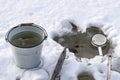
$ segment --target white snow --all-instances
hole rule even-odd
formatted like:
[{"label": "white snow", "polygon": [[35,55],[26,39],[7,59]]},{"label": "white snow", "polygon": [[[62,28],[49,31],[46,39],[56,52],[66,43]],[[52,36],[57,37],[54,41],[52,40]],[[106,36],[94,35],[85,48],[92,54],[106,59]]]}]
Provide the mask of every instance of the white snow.
[{"label": "white snow", "polygon": [[[25,72],[22,78],[22,80],[49,80],[49,79],[52,74],[59,56],[63,49],[63,47],[59,44],[52,40],[53,36],[60,36],[64,34],[64,33],[71,32],[71,25],[66,20],[71,21],[75,23],[79,28],[79,31],[85,32],[88,25],[96,25],[99,27],[108,35],[107,38],[111,41],[113,48],[114,51],[110,51],[115,58],[115,60],[113,57],[113,63],[112,80],[119,80],[120,76],[119,70],[118,70],[120,66],[119,63],[119,59],[117,59],[120,55],[120,45],[119,47],[120,41],[120,33],[119,35],[120,27],[120,23],[119,25],[120,17],[120,1],[118,0],[10,0],[0,0],[0,80],[15,80],[17,76],[21,76],[25,69],[21,69],[15,65],[13,58],[13,54],[11,50],[10,44],[5,41],[5,36],[8,31],[13,27],[21,23],[32,22],[41,26],[46,29],[47,32],[49,37],[48,38],[44,43],[42,54],[42,58],[44,59],[44,64],[42,68],[38,70],[29,70]],[[107,58],[108,57],[104,56],[104,61],[102,62],[103,57],[99,56],[98,55],[91,59],[83,58],[81,60],[77,60],[74,54],[67,50],[67,58],[64,63],[60,75],[61,73],[61,80],[77,80],[77,75],[86,72],[92,75],[95,79],[96,80],[106,80],[107,78]],[[65,39],[61,39],[60,41],[64,40]],[[48,72],[49,74],[46,73]]]}]

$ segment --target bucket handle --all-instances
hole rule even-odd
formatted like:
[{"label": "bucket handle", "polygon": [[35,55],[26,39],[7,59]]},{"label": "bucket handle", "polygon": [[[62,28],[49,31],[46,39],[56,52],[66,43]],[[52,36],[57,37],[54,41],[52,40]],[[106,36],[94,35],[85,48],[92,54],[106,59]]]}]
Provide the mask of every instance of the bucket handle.
[{"label": "bucket handle", "polygon": [[22,23],[20,24],[18,25],[20,26],[33,26],[34,23]]},{"label": "bucket handle", "polygon": [[45,29],[40,26],[37,25],[33,23],[23,23],[18,26],[34,26],[39,28],[43,31],[45,36],[44,39],[45,41],[47,39],[48,35]]}]

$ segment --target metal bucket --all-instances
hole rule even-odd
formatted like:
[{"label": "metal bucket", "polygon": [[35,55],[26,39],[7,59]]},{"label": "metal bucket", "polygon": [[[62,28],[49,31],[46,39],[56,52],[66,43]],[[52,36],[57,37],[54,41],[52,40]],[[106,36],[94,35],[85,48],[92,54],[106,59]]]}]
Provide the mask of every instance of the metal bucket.
[{"label": "metal bucket", "polygon": [[[14,56],[14,60],[16,65],[21,68],[28,69],[34,68],[38,66],[39,64],[40,66],[41,60],[41,54],[43,43],[43,41],[47,38],[47,34],[45,30],[46,29],[44,29],[40,26],[36,25],[32,23],[24,23],[19,25],[15,27],[14,27],[7,33],[6,37],[6,41],[8,41],[11,45]],[[33,38],[35,37],[33,36],[35,35],[36,36],[36,34],[40,36],[40,38],[38,37]],[[31,37],[31,33],[34,33],[34,34],[32,37]],[[38,39],[36,42],[36,38]],[[30,34],[29,32],[30,32],[31,32]],[[22,34],[22,38],[21,36]],[[16,39],[16,43],[15,41]],[[20,36],[17,36],[18,35]]]}]

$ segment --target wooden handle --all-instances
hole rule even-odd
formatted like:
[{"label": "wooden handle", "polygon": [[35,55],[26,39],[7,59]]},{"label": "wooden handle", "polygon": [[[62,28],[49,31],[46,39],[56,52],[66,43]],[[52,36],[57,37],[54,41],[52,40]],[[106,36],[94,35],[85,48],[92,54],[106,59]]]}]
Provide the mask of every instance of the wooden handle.
[{"label": "wooden handle", "polygon": [[110,54],[108,57],[108,66],[107,70],[108,68],[107,73],[107,80],[111,80],[111,72],[112,60],[112,56]]},{"label": "wooden handle", "polygon": [[20,26],[32,26],[34,24],[32,23],[24,23],[20,24]]}]

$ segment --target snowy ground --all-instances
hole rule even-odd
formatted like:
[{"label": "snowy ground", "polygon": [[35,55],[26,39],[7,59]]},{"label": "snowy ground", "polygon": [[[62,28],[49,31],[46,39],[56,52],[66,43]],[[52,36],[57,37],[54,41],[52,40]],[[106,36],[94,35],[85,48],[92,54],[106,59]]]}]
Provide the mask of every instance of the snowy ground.
[{"label": "snowy ground", "polygon": [[[15,80],[16,76],[20,76],[24,70],[23,70],[19,68],[14,64],[12,52],[10,46],[5,40],[5,35],[7,31],[11,28],[21,23],[30,22],[40,25],[45,28],[47,32],[49,37],[48,38],[44,43],[42,55],[42,57],[44,60],[44,65],[41,69],[33,71],[26,71],[22,79],[23,80],[48,80],[49,76],[51,76],[58,58],[63,49],[63,47],[54,41],[53,42],[52,37],[56,35],[55,33],[60,34],[57,36],[59,36],[66,32],[70,32],[71,28],[70,26],[63,27],[61,22],[66,19],[72,21],[79,26],[79,30],[83,31],[84,32],[88,24],[92,24],[97,25],[108,35],[108,39],[111,41],[113,48],[114,51],[112,53],[114,57],[118,57],[120,56],[119,52],[120,48],[119,43],[120,45],[120,40],[119,42],[120,37],[119,33],[120,29],[119,30],[120,24],[119,25],[120,17],[120,1],[116,0],[33,0],[4,0],[0,0],[0,80]],[[100,56],[95,56],[94,58],[90,59],[82,59],[81,58],[82,62],[78,62],[75,57],[73,53],[72,53],[67,50],[67,56],[70,56],[65,60],[61,73],[61,80],[77,80],[77,75],[83,72],[87,72],[91,74],[95,79],[96,80],[106,80],[107,76],[107,58],[105,58],[105,62],[101,63],[102,57]],[[119,80],[120,76],[119,71],[120,73],[119,58],[115,58],[114,60],[113,58],[113,63],[112,80]],[[48,73],[49,71],[48,75],[45,71],[46,69]],[[92,64],[89,67],[88,63]],[[100,26],[103,25],[103,27]],[[64,25],[66,24],[65,22]]]}]

